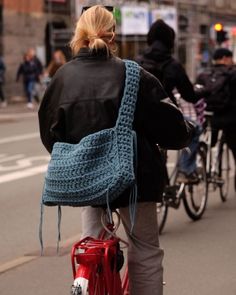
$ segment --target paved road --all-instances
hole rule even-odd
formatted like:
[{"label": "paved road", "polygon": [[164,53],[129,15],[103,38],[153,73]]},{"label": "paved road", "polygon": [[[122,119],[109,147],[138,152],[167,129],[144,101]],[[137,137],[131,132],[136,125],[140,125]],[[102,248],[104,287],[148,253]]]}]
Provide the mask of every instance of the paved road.
[{"label": "paved road", "polygon": [[[36,115],[33,114],[12,119],[2,120],[0,124],[0,224],[1,231],[0,246],[0,294],[7,295],[13,295],[17,294],[30,295],[69,294],[70,285],[72,281],[69,254],[71,243],[79,236],[80,228],[79,209],[67,208],[63,210],[61,251],[59,256],[56,255],[55,246],[57,238],[56,208],[46,208],[45,212],[44,227],[45,257],[40,257],[39,252],[38,232],[40,195],[42,188],[44,173],[49,156],[40,143]],[[236,198],[234,192],[231,188],[229,199],[225,204],[221,203],[219,196],[215,193],[210,195],[208,208],[202,220],[198,222],[190,221],[181,207],[179,211],[171,210],[164,233],[161,237],[161,243],[165,251],[164,267],[165,271],[165,295],[236,295]],[[121,227],[119,232],[123,237],[123,231]]]}]

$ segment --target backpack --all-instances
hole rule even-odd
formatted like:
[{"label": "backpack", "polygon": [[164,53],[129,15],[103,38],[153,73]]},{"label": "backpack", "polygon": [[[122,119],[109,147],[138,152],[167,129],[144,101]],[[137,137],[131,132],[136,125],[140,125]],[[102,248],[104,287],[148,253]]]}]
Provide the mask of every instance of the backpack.
[{"label": "backpack", "polygon": [[[157,62],[157,61],[154,60],[141,55],[136,58],[137,63],[147,71],[156,77],[159,81],[164,89],[165,89],[165,82],[164,77],[165,71],[165,67],[173,61],[173,58],[171,57],[166,60]],[[177,103],[173,93],[171,92],[170,91],[167,95],[169,98],[171,103],[172,103],[177,106]]]},{"label": "backpack", "polygon": [[219,113],[226,110],[228,108],[231,97],[230,90],[230,86],[231,70],[227,68],[214,68],[202,74],[202,78],[204,82],[204,89],[207,90],[208,95],[206,95],[205,99],[207,106],[207,111],[210,111],[215,113]]},{"label": "backpack", "polygon": [[162,84],[164,84],[164,68],[173,60],[170,58],[164,61],[158,62],[152,59],[148,58],[144,56],[138,56],[136,60],[138,64],[144,68],[147,71],[156,77],[161,83]]}]

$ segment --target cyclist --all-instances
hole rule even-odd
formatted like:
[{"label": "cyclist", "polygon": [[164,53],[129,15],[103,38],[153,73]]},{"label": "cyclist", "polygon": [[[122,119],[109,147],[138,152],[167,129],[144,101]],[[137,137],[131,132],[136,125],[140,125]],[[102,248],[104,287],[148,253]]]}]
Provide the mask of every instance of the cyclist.
[{"label": "cyclist", "polygon": [[[39,110],[39,118],[41,139],[47,150],[51,153],[54,142],[61,141],[71,143],[78,143],[84,136],[106,128],[112,128],[115,124],[121,98],[123,93],[125,77],[125,67],[124,62],[113,54],[115,34],[115,21],[112,13],[102,6],[96,5],[84,11],[77,23],[74,35],[70,44],[75,57],[59,69],[48,86]],[[112,206],[120,209],[121,218],[127,235],[129,244],[128,253],[128,264],[131,295],[163,295],[163,270],[162,266],[163,252],[159,244],[156,206],[156,202],[161,201],[164,181],[163,173],[164,169],[157,143],[165,148],[179,149],[187,145],[191,139],[192,128],[190,124],[184,120],[181,112],[175,106],[161,101],[166,95],[158,80],[141,68],[137,103],[134,121],[134,128],[137,134],[138,146],[138,170],[137,174],[138,198],[134,228],[130,233],[129,198],[129,191],[121,195]],[[100,217],[102,208],[83,207],[82,212],[82,236],[97,236],[101,229]]]},{"label": "cyclist", "polygon": [[[197,83],[206,87],[206,93],[208,93],[208,96],[206,96],[206,101],[210,108],[211,107],[214,112],[214,115],[212,119],[213,137],[213,146],[217,139],[218,130],[222,128],[224,133],[226,142],[233,154],[235,162],[236,164],[236,115],[236,70],[233,64],[233,56],[232,52],[228,49],[224,48],[217,48],[213,54],[213,64],[211,68],[206,70],[197,77]],[[217,100],[209,99],[211,95],[211,89],[207,89],[209,86],[209,80],[219,74],[218,77],[221,77],[221,72],[224,77],[227,74],[228,77],[226,81],[226,85],[222,83],[222,88],[226,88],[224,96],[229,98],[224,100],[225,102],[220,109],[214,111],[214,108],[216,108],[219,103]],[[234,183],[236,192],[236,173]],[[210,106],[209,101],[211,101]]]},{"label": "cyclist", "polygon": [[[176,59],[171,56],[174,48],[175,36],[175,31],[167,24],[163,20],[159,19],[153,23],[147,35],[147,41],[148,47],[144,52],[144,53],[137,58],[137,62],[160,80],[169,98],[176,104],[174,93],[176,89],[184,101],[193,104],[197,103],[199,99],[195,94],[193,86],[188,77],[184,68]],[[179,164],[179,171],[177,180],[184,183],[194,182],[197,180],[197,176],[195,172],[196,168],[196,154],[198,146],[200,132],[200,128],[195,119],[195,135],[187,151],[183,151]],[[185,113],[185,116],[189,119],[193,119],[192,114],[196,117],[194,106],[184,108],[187,110],[192,109],[193,111]]]}]

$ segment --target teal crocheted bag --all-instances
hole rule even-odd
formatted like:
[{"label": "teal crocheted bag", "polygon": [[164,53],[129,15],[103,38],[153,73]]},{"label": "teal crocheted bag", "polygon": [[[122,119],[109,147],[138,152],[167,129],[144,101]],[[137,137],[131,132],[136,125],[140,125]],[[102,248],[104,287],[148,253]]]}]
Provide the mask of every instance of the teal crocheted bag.
[{"label": "teal crocheted bag", "polygon": [[77,144],[73,144],[58,142],[54,144],[51,158],[46,175],[44,189],[42,199],[42,204],[51,206],[55,205],[82,206],[93,206],[108,205],[122,194],[128,187],[136,189],[135,180],[136,136],[132,128],[133,121],[139,83],[140,68],[138,64],[132,61],[125,61],[126,71],[126,76],[124,92],[120,107],[117,121],[115,127],[109,129],[105,129],[85,137]]}]

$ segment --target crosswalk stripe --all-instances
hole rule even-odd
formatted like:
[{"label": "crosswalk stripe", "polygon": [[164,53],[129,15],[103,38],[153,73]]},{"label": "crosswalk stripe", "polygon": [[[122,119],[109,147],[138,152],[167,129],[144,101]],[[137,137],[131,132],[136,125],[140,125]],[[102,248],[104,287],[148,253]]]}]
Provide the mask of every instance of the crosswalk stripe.
[{"label": "crosswalk stripe", "polygon": [[48,165],[46,164],[47,165],[43,164],[45,165],[37,166],[32,168],[26,169],[19,171],[10,173],[0,176],[0,184],[3,183],[9,182],[24,178],[36,175],[42,173],[44,173],[46,170]]},{"label": "crosswalk stripe", "polygon": [[39,138],[39,136],[40,136],[38,132],[34,132],[36,133],[31,133],[19,135],[7,137],[0,139],[0,144],[4,144],[9,143],[20,141],[28,139]]}]

